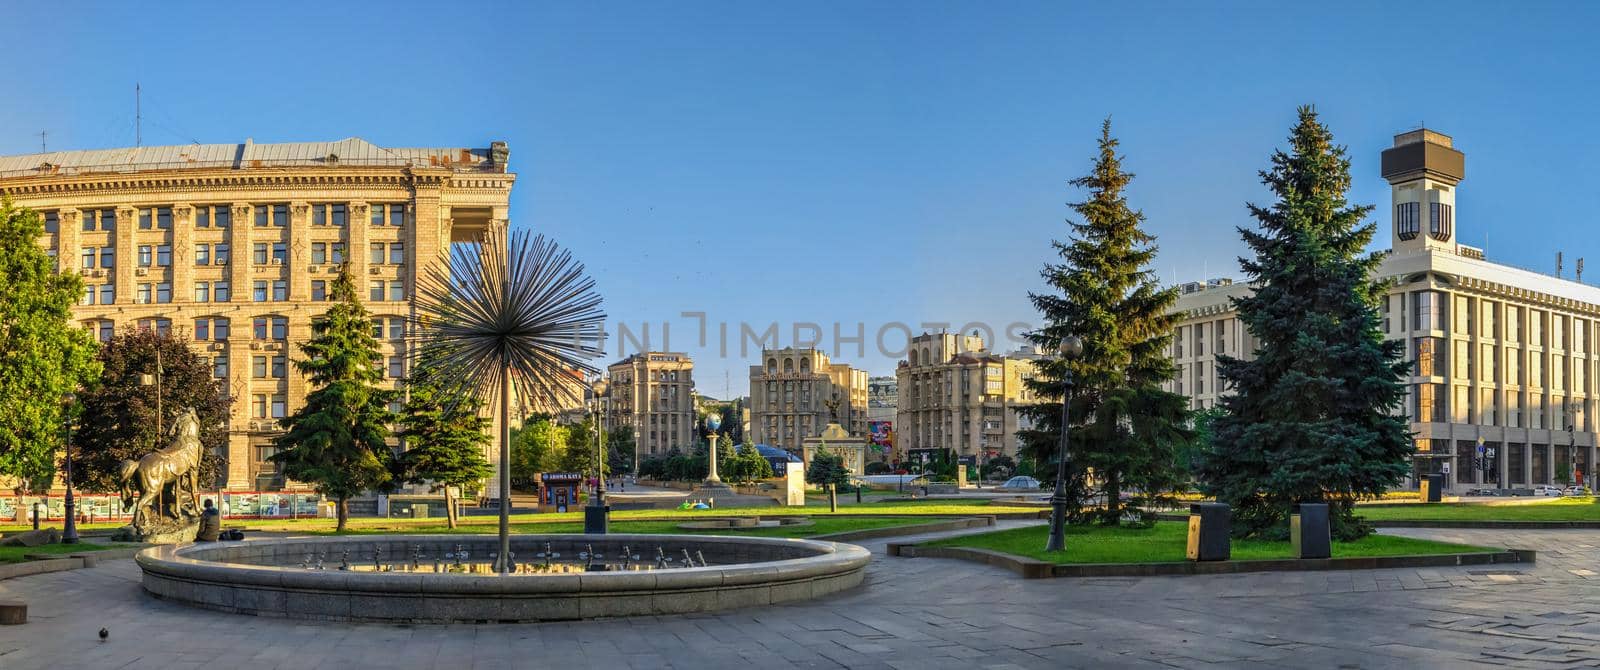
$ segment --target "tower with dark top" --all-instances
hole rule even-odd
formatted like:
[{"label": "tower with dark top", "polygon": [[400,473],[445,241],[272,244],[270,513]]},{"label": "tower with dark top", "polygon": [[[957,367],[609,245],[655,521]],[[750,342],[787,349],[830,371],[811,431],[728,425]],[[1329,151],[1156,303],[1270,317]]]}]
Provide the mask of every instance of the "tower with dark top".
[{"label": "tower with dark top", "polygon": [[1452,137],[1424,128],[1395,135],[1393,147],[1382,151],[1381,174],[1391,184],[1393,208],[1392,248],[1397,251],[1414,251],[1437,248],[1454,251],[1456,246],[1454,213],[1455,207],[1455,189],[1464,176],[1464,154],[1453,148]]}]

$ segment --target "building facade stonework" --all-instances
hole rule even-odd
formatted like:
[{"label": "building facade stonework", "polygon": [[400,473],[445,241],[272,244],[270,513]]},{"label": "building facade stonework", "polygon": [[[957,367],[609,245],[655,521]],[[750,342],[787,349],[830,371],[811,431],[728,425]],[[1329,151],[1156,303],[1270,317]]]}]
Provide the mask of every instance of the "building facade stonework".
[{"label": "building facade stonework", "polygon": [[750,367],[750,410],[749,441],[792,450],[800,449],[805,438],[820,436],[830,422],[835,422],[855,436],[867,433],[868,373],[844,363],[833,363],[827,355],[816,348],[791,348],[762,350],[761,364]]},{"label": "building facade stonework", "polygon": [[[1464,159],[1449,137],[1428,129],[1396,135],[1394,146],[1382,153],[1382,173],[1391,186],[1391,246],[1375,273],[1393,284],[1379,306],[1384,337],[1404,342],[1410,370],[1405,411],[1417,443],[1410,486],[1422,474],[1443,474],[1455,492],[1470,488],[1519,488],[1576,481],[1595,486],[1597,376],[1600,372],[1600,287],[1488,261],[1483,250],[1457,243],[1455,220],[1456,189],[1464,176]],[[1175,334],[1171,352],[1179,373],[1167,388],[1189,396],[1195,409],[1213,407],[1224,392],[1214,366],[1217,353],[1247,358],[1257,345],[1236,317],[1231,300],[1249,293],[1249,285],[1209,282],[1184,292],[1174,309],[1184,317]]]},{"label": "building facade stonework", "polygon": [[624,425],[631,427],[634,434],[636,463],[648,458],[662,457],[674,448],[687,452],[692,449],[696,414],[693,395],[693,361],[687,354],[666,352],[641,352],[607,367],[611,384],[606,398],[608,431]]},{"label": "building facade stonework", "polygon": [[452,242],[473,239],[505,224],[514,175],[506,170],[507,150],[501,142],[489,148],[382,148],[354,138],[323,143],[189,145],[64,152],[0,157],[0,193],[45,215],[46,231],[39,243],[56,258],[61,270],[81,273],[87,289],[73,315],[102,341],[131,328],[150,328],[189,341],[195,352],[210,361],[232,399],[227,445],[211,445],[226,462],[223,487],[232,490],[274,490],[285,484],[269,457],[280,419],[299,408],[310,388],[291,362],[300,355],[296,345],[307,340],[341,266],[347,264],[370,314],[384,355],[387,383],[398,386],[406,371],[406,342],[419,273],[431,263],[442,262]]},{"label": "building facade stonework", "polygon": [[1016,456],[1018,446],[1019,408],[1038,401],[1023,383],[1035,374],[1034,357],[1026,354],[1000,355],[987,352],[983,341],[979,336],[948,333],[926,333],[912,338],[906,357],[897,368],[898,401],[895,425],[896,450],[905,458],[915,461],[943,452],[980,464],[995,456]]}]

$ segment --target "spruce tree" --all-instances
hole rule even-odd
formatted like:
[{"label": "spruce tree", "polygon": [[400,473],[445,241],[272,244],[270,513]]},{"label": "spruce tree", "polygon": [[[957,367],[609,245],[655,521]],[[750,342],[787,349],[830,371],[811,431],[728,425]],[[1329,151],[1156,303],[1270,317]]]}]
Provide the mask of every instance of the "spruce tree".
[{"label": "spruce tree", "polygon": [[435,378],[435,361],[425,352],[418,360],[407,381],[408,397],[400,423],[405,448],[394,462],[395,480],[409,483],[430,485],[432,491],[444,491],[448,528],[457,528],[456,506],[451,489],[482,482],[493,474],[493,469],[484,455],[484,449],[489,441],[490,420],[480,413],[482,403],[471,397],[454,400],[443,397]]},{"label": "spruce tree", "polygon": [[1052,243],[1062,261],[1046,265],[1041,275],[1055,292],[1029,294],[1047,324],[1029,337],[1045,351],[1053,352],[1063,337],[1073,334],[1083,340],[1083,353],[1068,364],[1054,357],[1038,362],[1038,374],[1027,383],[1035,394],[1050,401],[1019,410],[1033,419],[1037,428],[1024,434],[1024,455],[1041,465],[1039,475],[1053,480],[1058,451],[1064,366],[1070,364],[1073,375],[1069,461],[1069,521],[1086,519],[1084,469],[1093,468],[1107,504],[1098,516],[1107,523],[1117,523],[1122,515],[1120,496],[1123,490],[1136,489],[1145,497],[1155,497],[1180,486],[1184,477],[1176,465],[1176,450],[1189,440],[1187,398],[1160,388],[1175,375],[1168,351],[1177,315],[1168,313],[1178,297],[1175,288],[1162,288],[1148,266],[1156,252],[1154,237],[1142,229],[1143,214],[1129,206],[1125,192],[1134,175],[1123,171],[1108,119],[1103,125],[1096,159],[1089,174],[1069,182],[1088,191],[1088,200],[1070,205],[1083,221],[1070,223],[1070,240]]},{"label": "spruce tree", "polygon": [[1287,517],[1295,503],[1330,502],[1334,537],[1353,540],[1371,531],[1353,512],[1356,498],[1378,495],[1401,480],[1413,448],[1402,406],[1406,368],[1402,342],[1384,339],[1376,307],[1388,287],[1372,278],[1381,256],[1362,253],[1377,228],[1361,222],[1373,207],[1348,203],[1349,159],[1310,106],[1301,108],[1286,151],[1275,151],[1261,178],[1278,200],[1269,207],[1248,206],[1260,230],[1239,229],[1255,256],[1240,261],[1255,290],[1235,303],[1239,318],[1257,343],[1251,360],[1219,355],[1216,368],[1229,393],[1220,400],[1226,412],[1214,420],[1212,447],[1201,455],[1198,471],[1206,491],[1233,506],[1236,535],[1276,538],[1287,537]]},{"label": "spruce tree", "polygon": [[281,450],[272,456],[289,478],[310,483],[321,493],[337,500],[337,531],[347,528],[349,498],[368,490],[387,486],[392,479],[386,463],[393,457],[388,445],[389,425],[396,419],[388,406],[395,393],[379,386],[383,378],[382,355],[373,336],[370,316],[359,300],[347,266],[342,268],[330,291],[331,308],[312,324],[313,338],[298,346],[306,358],[294,362],[297,370],[306,375],[315,389],[307,394],[305,404],[282,422],[287,430],[274,441]]}]

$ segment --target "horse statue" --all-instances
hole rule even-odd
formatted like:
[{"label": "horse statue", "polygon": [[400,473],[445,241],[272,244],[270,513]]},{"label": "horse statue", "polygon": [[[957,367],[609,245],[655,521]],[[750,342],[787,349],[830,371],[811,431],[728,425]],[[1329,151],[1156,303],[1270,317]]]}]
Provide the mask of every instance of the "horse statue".
[{"label": "horse statue", "polygon": [[[169,445],[146,455],[138,461],[126,460],[120,464],[118,478],[123,508],[133,507],[133,527],[142,531],[152,527],[145,515],[146,507],[153,507],[160,518],[176,522],[182,521],[183,511],[198,510],[199,477],[203,448],[199,436],[199,421],[195,409],[189,408],[180,413],[167,434],[174,437]],[[166,489],[170,484],[175,505],[171,508],[164,508]],[[178,500],[186,485],[189,493],[188,505],[181,504]]]}]

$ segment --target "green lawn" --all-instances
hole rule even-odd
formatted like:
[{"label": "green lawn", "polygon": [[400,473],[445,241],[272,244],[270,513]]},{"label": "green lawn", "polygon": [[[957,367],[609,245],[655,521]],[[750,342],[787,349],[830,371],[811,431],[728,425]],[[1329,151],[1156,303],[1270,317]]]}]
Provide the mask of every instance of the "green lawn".
[{"label": "green lawn", "polygon": [[126,545],[110,544],[100,544],[84,542],[75,544],[49,544],[36,547],[0,547],[0,563],[18,563],[29,560],[23,557],[28,554],[63,554],[97,551],[121,547]]},{"label": "green lawn", "polygon": [[1510,521],[1600,521],[1600,499],[1591,496],[1549,498],[1530,503],[1528,498],[1514,499],[1518,502],[1460,503],[1422,503],[1384,506],[1363,505],[1357,507],[1356,513],[1370,520],[1463,520],[1482,521],[1487,520]]},{"label": "green lawn", "polygon": [[[839,515],[815,517],[811,526],[711,530],[681,530],[677,526],[693,519],[637,521],[613,521],[610,525],[611,532],[645,534],[703,534],[801,538],[842,532],[927,523],[943,520],[943,517],[892,518],[857,518]],[[388,528],[372,527],[355,528],[347,534],[380,534],[403,533],[434,534],[445,533],[490,534],[497,532],[496,524],[470,524],[453,531],[436,519],[432,524],[410,524]],[[562,521],[558,522],[512,523],[512,533],[525,534],[583,533],[583,522]],[[330,524],[322,527],[293,527],[290,531],[310,535],[330,535],[334,533]]]},{"label": "green lawn", "polygon": [[[1048,553],[1043,550],[1048,537],[1048,526],[1038,526],[965,536],[932,542],[937,546],[956,546],[982,548],[1054,563],[1114,563],[1181,562],[1185,560],[1187,530],[1184,522],[1159,522],[1152,528],[1140,529],[1072,526],[1067,529],[1066,552]],[[1334,542],[1332,552],[1334,557],[1379,556],[1454,553],[1494,550],[1489,549],[1392,536],[1372,535],[1356,542]],[[1293,553],[1288,542],[1234,540],[1231,555],[1236,560],[1291,558]]]}]

